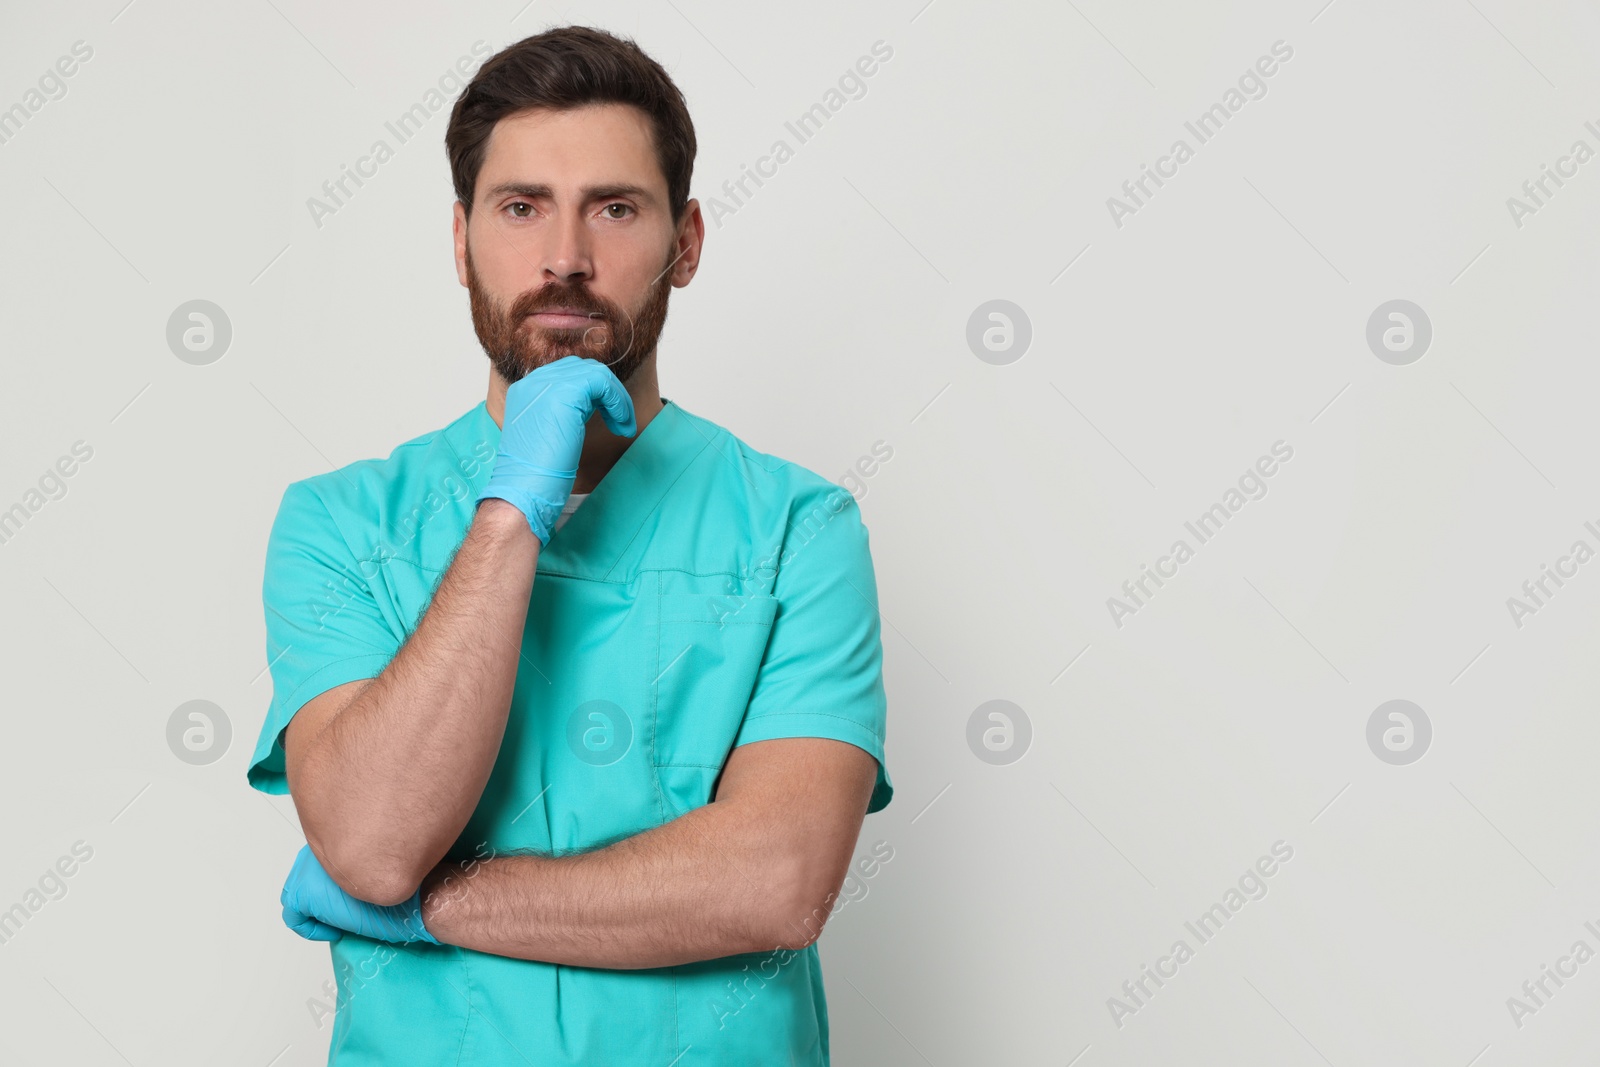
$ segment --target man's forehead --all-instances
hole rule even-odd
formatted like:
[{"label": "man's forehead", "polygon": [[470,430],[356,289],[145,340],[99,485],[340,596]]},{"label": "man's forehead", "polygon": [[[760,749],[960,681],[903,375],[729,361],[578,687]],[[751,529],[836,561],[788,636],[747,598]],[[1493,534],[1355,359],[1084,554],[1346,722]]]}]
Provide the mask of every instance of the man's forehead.
[{"label": "man's forehead", "polygon": [[626,104],[593,104],[569,109],[532,108],[508,115],[497,122],[488,140],[479,181],[485,188],[507,182],[547,185],[559,191],[564,185],[630,182],[666,186],[655,153],[650,119],[639,109]]}]

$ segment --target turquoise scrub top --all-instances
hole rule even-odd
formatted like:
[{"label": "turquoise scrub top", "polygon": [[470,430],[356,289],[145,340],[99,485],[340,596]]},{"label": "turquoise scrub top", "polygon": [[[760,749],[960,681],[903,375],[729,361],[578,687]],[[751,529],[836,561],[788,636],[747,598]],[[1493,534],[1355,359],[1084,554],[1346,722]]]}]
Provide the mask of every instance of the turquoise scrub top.
[{"label": "turquoise scrub top", "polygon": [[[803,467],[756,451],[727,430],[663,398],[665,405],[540,553],[508,721],[498,758],[475,812],[449,855],[458,860],[526,849],[552,854],[589,850],[650,829],[711,801],[720,770],[734,746],[779,737],[826,737],[857,745],[879,761],[869,812],[883,809],[894,791],[884,763],[886,708],[876,587],[866,528],[852,494]],[[777,949],[664,968],[616,970],[557,965],[422,943],[395,945],[349,935],[331,945],[337,995],[329,1063],[344,1067],[470,1064],[686,1067],[829,1064],[828,1019],[816,942],[799,952]],[[273,696],[248,772],[249,784],[267,793],[287,793],[282,731],[301,705],[338,684],[377,676],[413,630],[473,519],[475,497],[489,476],[501,432],[482,402],[449,425],[399,446],[386,460],[363,461],[289,485],[269,536],[263,590]]]}]

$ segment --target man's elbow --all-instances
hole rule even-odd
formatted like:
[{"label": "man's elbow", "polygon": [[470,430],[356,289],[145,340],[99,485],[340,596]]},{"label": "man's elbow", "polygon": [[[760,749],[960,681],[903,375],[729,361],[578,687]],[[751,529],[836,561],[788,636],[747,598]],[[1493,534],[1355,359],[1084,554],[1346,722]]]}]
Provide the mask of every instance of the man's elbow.
[{"label": "man's elbow", "polygon": [[800,951],[815,942],[838,903],[837,893],[833,889],[798,879],[783,891],[771,893],[762,909],[761,924],[766,939],[760,949],[774,948]]},{"label": "man's elbow", "polygon": [[307,833],[308,843],[328,874],[343,890],[359,900],[381,906],[400,904],[410,899],[417,891],[423,876],[393,858],[374,853],[353,843],[323,840]]},{"label": "man's elbow", "polygon": [[304,789],[296,793],[297,782],[290,780],[305,839],[328,874],[341,889],[362,901],[385,906],[404,902],[414,894],[431,865],[424,866],[424,857],[414,849],[401,847],[401,842],[385,839],[387,835],[370,828],[348,825],[334,816]]},{"label": "man's elbow", "polygon": [[371,894],[351,892],[352,896],[378,906],[390,906],[402,904],[408,901],[417,893],[421,883],[421,877],[414,878],[402,873],[399,877],[389,876],[386,880],[374,881],[375,889]]}]

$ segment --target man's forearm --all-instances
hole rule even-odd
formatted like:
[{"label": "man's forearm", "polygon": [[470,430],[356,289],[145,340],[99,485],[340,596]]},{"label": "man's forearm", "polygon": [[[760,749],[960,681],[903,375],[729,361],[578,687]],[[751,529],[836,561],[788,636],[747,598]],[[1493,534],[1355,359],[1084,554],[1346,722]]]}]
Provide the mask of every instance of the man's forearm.
[{"label": "man's forearm", "polygon": [[766,830],[734,805],[711,803],[653,829],[595,851],[565,856],[509,855],[437,866],[422,883],[423,923],[439,941],[493,954],[569,965],[618,969],[661,967],[780,947],[800,947],[816,938],[820,919],[801,916],[797,888],[805,882],[776,829]]},{"label": "man's forearm", "polygon": [[429,868],[442,857],[469,820],[494,765],[504,735],[540,544],[522,514],[504,500],[484,500],[459,550],[412,635],[384,671],[326,726],[307,747],[301,768],[291,785],[308,839],[334,861],[329,870],[342,877],[347,872],[364,883],[365,898],[391,904],[410,895]]}]

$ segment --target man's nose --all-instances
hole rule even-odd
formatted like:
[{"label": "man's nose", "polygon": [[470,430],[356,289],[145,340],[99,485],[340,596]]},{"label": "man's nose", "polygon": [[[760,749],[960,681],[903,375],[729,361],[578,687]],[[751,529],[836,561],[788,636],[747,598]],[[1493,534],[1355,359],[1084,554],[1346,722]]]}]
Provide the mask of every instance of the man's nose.
[{"label": "man's nose", "polygon": [[589,234],[580,213],[564,213],[549,230],[550,239],[544,250],[543,272],[546,278],[567,282],[582,281],[592,276],[592,264]]}]

